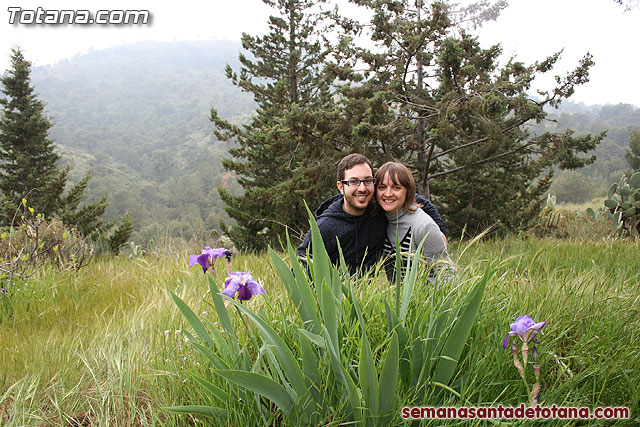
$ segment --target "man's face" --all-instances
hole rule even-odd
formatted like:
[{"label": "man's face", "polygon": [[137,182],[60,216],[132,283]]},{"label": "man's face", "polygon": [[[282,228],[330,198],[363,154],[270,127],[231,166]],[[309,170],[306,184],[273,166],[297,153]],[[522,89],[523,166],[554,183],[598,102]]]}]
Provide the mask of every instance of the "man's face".
[{"label": "man's face", "polygon": [[[343,210],[351,215],[358,216],[363,214],[367,208],[374,194],[375,189],[374,185],[368,186],[361,182],[357,185],[346,185],[338,180],[337,185],[340,192],[344,195]],[[345,170],[344,180],[355,179],[369,179],[373,178],[373,172],[369,166],[365,163],[356,165],[349,169]]]}]

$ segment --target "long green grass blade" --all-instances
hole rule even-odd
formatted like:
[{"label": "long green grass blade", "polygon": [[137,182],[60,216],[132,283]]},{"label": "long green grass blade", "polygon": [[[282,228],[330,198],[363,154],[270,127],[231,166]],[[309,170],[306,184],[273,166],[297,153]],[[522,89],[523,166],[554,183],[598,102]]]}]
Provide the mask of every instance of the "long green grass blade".
[{"label": "long green grass blade", "polygon": [[439,359],[432,381],[444,384],[448,384],[453,376],[463,349],[476,318],[479,311],[486,285],[495,271],[487,265],[483,278],[479,281],[468,296],[463,306],[460,314],[452,328],[446,340],[440,355],[445,356]]},{"label": "long green grass blade", "polygon": [[392,311],[388,303],[384,301],[385,308],[385,312],[387,319],[388,334],[392,334],[394,332],[398,333],[399,342],[400,348],[404,348],[408,340],[408,335],[403,325],[399,321],[394,311]]},{"label": "long green grass blade", "polygon": [[213,350],[194,341],[193,341],[189,344],[194,346],[216,369],[226,369],[230,368],[229,364],[212,351]]},{"label": "long green grass blade", "polygon": [[207,319],[204,319],[204,323],[210,332],[214,340],[216,346],[221,354],[221,356],[227,360],[231,359],[237,355],[237,351],[232,350],[232,348],[230,344],[225,337],[221,331],[219,331],[217,326]]},{"label": "long green grass blade", "polygon": [[314,334],[308,331],[300,329],[299,331],[306,336],[306,338],[320,348],[324,349],[326,348],[325,341],[325,340],[322,336]]},{"label": "long green grass blade", "polygon": [[389,305],[387,301],[383,301],[384,303],[385,309],[385,313],[387,324],[387,330],[389,334],[392,334],[395,328],[397,323],[393,320],[398,318],[393,314],[397,314],[391,310]]},{"label": "long green grass blade", "polygon": [[398,383],[399,361],[399,345],[398,334],[394,331],[382,368],[379,385],[379,407],[380,425],[385,426],[390,425],[394,415],[396,392]]},{"label": "long green grass blade", "polygon": [[421,337],[417,337],[417,339],[414,339],[411,348],[412,355],[411,362],[411,370],[412,386],[416,386],[418,382],[421,372],[425,364],[424,361],[425,352],[424,349],[424,341]]},{"label": "long green grass blade", "polygon": [[408,350],[407,345],[409,338],[407,331],[398,319],[395,311],[391,310],[389,305],[386,301],[384,302],[387,321],[387,325],[389,334],[398,333],[400,354],[401,354],[399,365],[399,372],[402,379],[403,383],[408,384],[410,381],[411,369],[409,349]]},{"label": "long green grass blade", "polygon": [[367,328],[366,322],[359,303],[357,300],[353,291],[353,287],[349,286],[348,291],[349,301],[351,302],[354,313],[355,312],[363,334],[366,334]]},{"label": "long green grass blade", "polygon": [[426,330],[424,341],[422,348],[423,353],[422,357],[423,361],[418,377],[414,383],[415,387],[420,388],[427,379],[431,377],[432,370],[434,365],[437,360],[436,353],[441,349],[446,337],[442,337],[445,324],[449,317],[451,311],[449,307],[450,303],[447,299],[442,304],[442,308],[434,315],[430,316],[429,323]]},{"label": "long green grass blade", "polygon": [[330,288],[335,301],[335,306],[338,319],[342,319],[342,312],[343,308],[341,303],[345,289],[348,289],[348,286],[343,286],[341,276],[336,269],[332,265],[333,273],[331,278],[332,282]]},{"label": "long green grass blade", "polygon": [[300,330],[300,343],[302,366],[303,373],[310,382],[310,394],[314,402],[322,408],[322,403],[320,400],[320,390],[322,382],[321,377],[321,365],[316,355],[316,351],[305,333],[307,331]]},{"label": "long green grass blade", "polygon": [[295,306],[299,311],[302,304],[301,298],[297,283],[292,272],[285,263],[270,246],[268,250],[272,262]]},{"label": "long green grass blade", "polygon": [[[302,369],[307,381],[307,390],[303,393],[296,393],[286,380],[279,366],[279,363],[271,350],[271,346],[263,346],[270,362],[270,370],[275,370],[280,378],[282,383],[286,390],[294,399],[296,403],[296,410],[298,414],[304,413],[305,424],[308,424],[314,417],[314,413],[317,413],[317,403],[319,400],[320,380],[319,365],[316,358],[314,365],[315,354],[312,347],[306,339],[302,337],[301,347],[306,346],[303,350],[302,363]],[[310,361],[308,356],[312,356]]]},{"label": "long green grass blade", "polygon": [[270,400],[286,413],[290,413],[293,407],[294,403],[291,397],[284,387],[268,377],[257,373],[238,370],[216,370],[214,372],[231,382],[246,388],[265,397]]},{"label": "long green grass blade", "polygon": [[225,331],[235,337],[234,329],[233,328],[233,324],[227,311],[221,296],[218,287],[213,278],[214,277],[208,276],[211,297],[215,307],[218,319]]},{"label": "long green grass blade", "polygon": [[246,307],[235,300],[230,301],[251,320],[259,329],[264,340],[273,346],[272,350],[276,356],[298,396],[303,396],[309,387],[307,382],[304,377],[300,368],[290,349],[283,340],[266,321],[254,313]]},{"label": "long green grass blade", "polygon": [[366,408],[368,412],[366,418],[374,420],[378,413],[379,388],[376,373],[369,341],[367,338],[366,333],[363,333],[360,345],[360,354],[358,370],[360,385]]},{"label": "long green grass blade", "polygon": [[[452,316],[451,302],[449,300],[445,300],[433,319],[432,317],[427,333],[428,338],[425,344],[425,365],[431,365],[436,355],[440,354],[446,338],[443,335],[447,328],[448,321]],[[431,370],[431,366],[429,366],[429,371]]]},{"label": "long green grass blade", "polygon": [[269,371],[271,378],[275,380],[279,379],[279,382],[294,400],[298,401],[299,399],[296,393],[288,382],[283,372],[277,359],[271,350],[272,346],[265,344],[260,348],[259,355],[256,359],[250,372],[260,372],[260,367],[262,363],[262,355],[265,354],[269,362]]},{"label": "long green grass blade", "polygon": [[210,418],[223,418],[227,417],[227,412],[225,409],[216,407],[209,406],[189,405],[187,406],[180,406],[164,407],[163,409],[170,412],[181,414],[188,414],[201,415]]},{"label": "long green grass blade", "polygon": [[209,333],[195,313],[188,307],[186,303],[174,293],[169,289],[170,294],[174,301],[177,306],[192,327],[199,338],[203,342],[210,347],[213,347],[213,340]]},{"label": "long green grass blade", "polygon": [[424,242],[426,241],[427,235],[418,246],[416,252],[407,256],[407,271],[403,285],[401,303],[399,315],[399,319],[402,324],[405,325],[405,320],[413,294],[420,264],[420,256]]},{"label": "long green grass blade", "polygon": [[199,376],[194,373],[190,373],[191,377],[193,378],[200,384],[213,396],[219,399],[224,403],[228,399],[229,395],[219,387],[207,380]]},{"label": "long green grass blade", "polygon": [[335,348],[339,348],[338,325],[338,316],[336,310],[336,303],[332,292],[326,282],[324,280],[318,290],[321,310],[322,314],[323,324],[327,331],[332,344]]},{"label": "long green grass blade", "polygon": [[321,333],[318,310],[318,302],[314,293],[307,279],[307,272],[303,268],[297,258],[294,249],[288,240],[287,245],[292,267],[297,284],[297,288],[300,296],[301,302],[299,309],[300,315],[307,329],[317,334]]},{"label": "long green grass blade", "polygon": [[348,270],[346,264],[341,246],[339,239],[337,242],[339,257],[339,261],[340,271],[343,277],[349,277],[350,275]]},{"label": "long green grass blade", "polygon": [[363,418],[362,411],[361,397],[353,379],[347,369],[342,365],[338,348],[333,346],[327,330],[323,325],[323,331],[326,337],[329,359],[334,375],[343,386],[345,389],[354,420],[358,424],[362,423]]},{"label": "long green grass blade", "polygon": [[316,222],[311,212],[307,207],[311,229],[311,245],[313,252],[313,269],[312,267],[314,282],[317,284],[321,284],[324,279],[328,284],[332,283],[331,279],[332,267],[328,254],[324,245],[324,242]]}]

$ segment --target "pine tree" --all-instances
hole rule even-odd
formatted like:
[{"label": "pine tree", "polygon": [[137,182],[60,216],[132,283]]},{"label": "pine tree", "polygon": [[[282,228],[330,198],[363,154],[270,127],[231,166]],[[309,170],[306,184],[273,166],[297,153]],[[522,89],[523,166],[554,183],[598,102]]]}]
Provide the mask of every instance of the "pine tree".
[{"label": "pine tree", "polygon": [[61,198],[60,203],[61,208],[58,214],[63,222],[67,225],[74,227],[80,234],[92,240],[96,239],[112,228],[115,222],[103,223],[101,218],[108,206],[107,198],[104,194],[99,201],[81,206],[80,205],[90,178],[91,174],[89,173],[68,191],[65,196]]},{"label": "pine tree", "polygon": [[223,160],[223,167],[238,174],[238,181],[245,191],[242,196],[233,196],[222,188],[217,189],[225,205],[225,210],[238,224],[232,227],[222,226],[238,247],[244,250],[261,250],[283,238],[287,226],[296,234],[307,230],[308,224],[304,201],[313,207],[335,190],[335,166],[339,158],[340,134],[333,125],[337,120],[340,112],[335,103],[331,89],[331,83],[335,77],[328,64],[332,50],[319,32],[324,15],[316,9],[318,2],[307,0],[264,1],[276,10],[277,15],[269,18],[269,33],[262,38],[243,34],[242,40],[243,48],[252,54],[251,58],[241,54],[239,58],[242,65],[239,75],[227,66],[226,73],[233,83],[245,91],[252,93],[258,106],[255,116],[248,125],[239,127],[219,118],[215,108],[211,112],[211,119],[216,127],[215,133],[219,140],[237,142],[237,146],[229,150],[232,158]]},{"label": "pine tree", "polygon": [[359,50],[359,57],[367,66],[364,83],[345,85],[341,92],[345,96],[348,110],[352,114],[355,133],[362,143],[368,145],[367,153],[375,163],[393,159],[404,162],[414,170],[419,190],[431,198],[446,217],[451,231],[459,233],[466,225],[474,232],[499,221],[505,229],[517,229],[525,225],[536,215],[553,176],[553,168],[572,169],[594,162],[595,156],[582,157],[601,141],[603,134],[575,137],[570,130],[560,133],[532,134],[527,126],[545,120],[545,106],[554,107],[573,94],[575,87],[588,81],[588,71],[593,62],[588,53],[575,70],[560,78],[552,90],[532,95],[528,92],[535,78],[550,71],[559,57],[559,52],[534,65],[526,65],[513,59],[503,66],[499,65],[500,45],[482,49],[477,39],[466,32],[460,22],[469,21],[480,24],[482,20],[495,15],[503,5],[499,4],[492,9],[455,11],[446,3],[402,0],[394,2],[359,0],[357,2],[373,11],[370,37],[377,47]]},{"label": "pine tree", "polygon": [[0,190],[3,196],[2,215],[1,219],[3,224],[7,225],[11,223],[22,199],[27,197],[30,206],[46,216],[56,213],[60,207],[59,202],[65,186],[69,169],[61,169],[56,166],[61,156],[56,152],[54,142],[47,136],[52,124],[44,112],[44,103],[37,98],[30,83],[30,63],[26,61],[19,50],[12,50],[11,68],[0,80],[4,97],[0,100],[2,115],[0,119]]},{"label": "pine tree", "polygon": [[11,59],[11,67],[0,80],[4,96],[0,101],[2,108],[0,120],[0,190],[2,194],[2,206],[0,210],[0,225],[10,225],[14,224],[14,217],[23,198],[28,199],[28,205],[47,218],[58,216],[66,225],[74,228],[85,237],[95,239],[105,233],[112,227],[113,223],[104,224],[101,218],[108,206],[106,195],[96,202],[80,206],[85,191],[90,177],[89,173],[65,193],[70,168],[59,168],[60,155],[56,151],[55,143],[49,136],[49,130],[53,125],[44,110],[44,103],[38,99],[30,82],[31,63],[24,58],[21,50],[13,49]]},{"label": "pine tree", "polygon": [[122,246],[126,244],[130,236],[134,230],[134,226],[131,217],[130,212],[127,212],[125,216],[122,219],[120,224],[109,238],[108,242],[110,251],[114,254],[118,254]]}]

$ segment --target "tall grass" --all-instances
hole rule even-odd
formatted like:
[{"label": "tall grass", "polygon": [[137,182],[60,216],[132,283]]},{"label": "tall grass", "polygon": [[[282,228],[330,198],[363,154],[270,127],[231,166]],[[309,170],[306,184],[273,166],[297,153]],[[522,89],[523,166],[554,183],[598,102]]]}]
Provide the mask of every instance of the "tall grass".
[{"label": "tall grass", "polygon": [[[200,377],[214,381],[216,376],[192,343],[185,343],[185,332],[193,332],[170,296],[169,289],[184,301],[200,319],[218,322],[207,281],[198,267],[187,268],[187,254],[197,252],[196,248],[172,248],[135,258],[100,258],[78,273],[46,270],[13,289],[9,297],[0,297],[0,425],[14,426],[71,425],[121,426],[146,425],[256,425],[285,423],[275,406],[268,412],[247,410],[248,406],[270,408],[268,400],[244,391],[244,400],[228,406],[223,417],[210,419],[171,413],[162,408],[183,405],[221,406],[221,402],[193,378]],[[480,311],[460,358],[450,392],[438,392],[439,387],[425,387],[422,394],[410,396],[406,389],[398,392],[396,404],[432,405],[439,402],[460,405],[517,405],[528,400],[509,352],[500,345],[517,315],[528,314],[537,321],[547,320],[539,345],[543,376],[540,405],[587,406],[628,406],[631,410],[630,426],[638,422],[640,394],[640,278],[638,242],[620,241],[578,242],[520,237],[484,241],[467,248],[465,243],[453,243],[450,252],[458,267],[458,279],[438,288],[420,284],[415,295],[434,304],[447,296],[454,305],[466,297],[474,280],[482,276],[489,262],[497,271],[487,285]],[[250,270],[269,292],[246,305],[286,337],[301,326],[281,280],[268,256],[234,256],[234,270]],[[383,297],[394,297],[382,271],[354,286],[355,296],[368,316],[370,346],[375,363],[384,359],[389,347]],[[254,327],[230,309],[240,340],[247,343],[248,360],[268,360]],[[327,410],[326,425],[343,423],[348,403],[345,399]],[[343,353],[350,354],[360,347],[361,335],[355,322],[351,333],[343,336]],[[413,304],[406,316],[415,316],[434,307]],[[558,421],[550,425],[571,425],[576,421]],[[392,424],[402,423],[398,413],[394,415]]]},{"label": "tall grass", "polygon": [[[639,385],[640,339],[640,242],[617,241],[577,242],[526,239],[522,240],[493,240],[477,246],[464,255],[468,263],[490,258],[502,259],[502,273],[485,298],[480,324],[470,341],[469,366],[480,365],[489,368],[474,371],[468,389],[471,401],[476,401],[487,395],[502,395],[501,400],[515,402],[518,398],[512,386],[519,382],[518,375],[509,363],[510,355],[498,348],[499,339],[505,336],[505,319],[513,319],[520,314],[528,314],[538,321],[547,320],[540,346],[544,376],[541,403],[554,403],[566,406],[629,406],[637,420],[640,391]],[[493,343],[493,349],[486,348],[487,343]]]}]

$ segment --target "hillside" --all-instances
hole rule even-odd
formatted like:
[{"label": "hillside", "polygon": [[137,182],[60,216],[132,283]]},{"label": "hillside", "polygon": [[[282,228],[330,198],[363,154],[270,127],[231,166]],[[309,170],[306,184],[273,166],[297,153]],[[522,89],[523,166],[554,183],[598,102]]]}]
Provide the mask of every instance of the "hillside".
[{"label": "hillside", "polygon": [[596,197],[603,197],[613,182],[618,182],[622,174],[630,169],[625,157],[625,153],[629,148],[629,139],[631,131],[640,130],[640,109],[628,104],[587,106],[583,104],[568,103],[548,116],[551,120],[545,123],[544,130],[555,131],[560,131],[566,128],[572,129],[578,134],[596,134],[607,130],[606,136],[594,152],[597,158],[594,163],[576,171],[561,171],[556,174],[550,192],[556,195],[559,201],[570,203],[582,203],[587,202]]},{"label": "hillside", "polygon": [[[92,52],[48,66],[33,68],[31,79],[55,124],[51,133],[66,161],[72,164],[72,180],[77,180],[90,170],[93,174],[87,198],[94,201],[107,192],[110,203],[106,216],[108,220],[131,210],[136,226],[136,239],[142,242],[157,238],[160,233],[188,236],[217,228],[219,220],[226,217],[216,190],[218,184],[228,185],[234,193],[241,191],[233,176],[225,173],[220,161],[229,147],[214,138],[208,116],[213,105],[222,117],[239,124],[248,121],[255,107],[251,97],[233,86],[223,73],[227,63],[237,70],[241,43],[225,41],[199,41],[194,42],[144,42]],[[561,202],[583,202],[603,194],[628,166],[624,158],[630,131],[640,129],[640,110],[630,105],[589,106],[565,101],[559,111],[552,111],[548,121],[541,126],[534,126],[534,132],[572,128],[579,134],[609,130],[608,135],[596,150],[597,162],[580,171],[558,172],[552,190]]]},{"label": "hillside", "polygon": [[32,80],[41,99],[47,103],[47,111],[55,123],[51,134],[64,156],[73,165],[72,174],[75,181],[89,170],[93,172],[88,197],[93,200],[108,192],[110,205],[106,215],[110,219],[131,209],[140,239],[145,240],[154,237],[155,223],[164,231],[168,225],[174,234],[186,234],[216,227],[219,219],[224,214],[215,187],[222,182],[234,184],[225,173],[219,160],[226,152],[227,146],[216,141],[208,117],[210,107],[217,108],[221,116],[236,122],[248,120],[254,108],[253,99],[233,86],[224,75],[224,67],[228,63],[235,67],[241,46],[238,42],[218,41],[192,42],[145,42],[96,51],[48,66],[33,68]]}]

